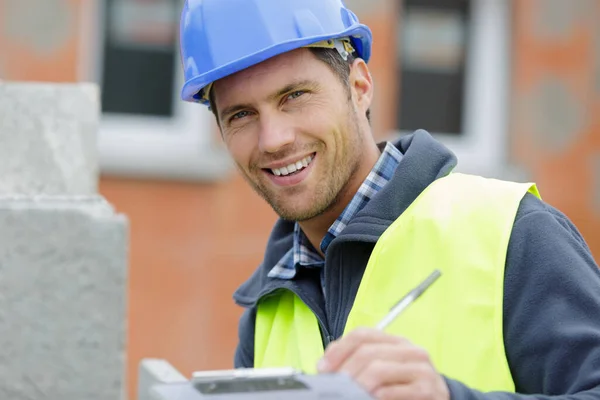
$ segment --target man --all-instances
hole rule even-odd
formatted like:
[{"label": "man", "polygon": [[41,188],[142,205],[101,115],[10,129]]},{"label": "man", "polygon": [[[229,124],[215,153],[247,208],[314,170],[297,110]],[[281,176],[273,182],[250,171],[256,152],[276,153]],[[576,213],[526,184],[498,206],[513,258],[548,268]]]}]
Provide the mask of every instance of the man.
[{"label": "man", "polygon": [[[368,118],[374,89],[368,66],[372,34],[340,0],[188,0],[182,14],[181,47],[185,78],[182,99],[210,106],[229,152],[245,179],[281,217],[272,230],[261,266],[235,294],[236,302],[246,308],[239,325],[240,341],[235,354],[235,367],[293,366],[309,372],[340,372],[349,374],[376,399],[519,399],[531,394],[539,398],[600,399],[600,272],[581,235],[564,215],[541,200],[535,186],[491,180],[451,172],[457,163],[452,153],[422,130],[391,143],[375,143]],[[373,328],[403,295],[436,269],[443,275],[384,332]]]}]

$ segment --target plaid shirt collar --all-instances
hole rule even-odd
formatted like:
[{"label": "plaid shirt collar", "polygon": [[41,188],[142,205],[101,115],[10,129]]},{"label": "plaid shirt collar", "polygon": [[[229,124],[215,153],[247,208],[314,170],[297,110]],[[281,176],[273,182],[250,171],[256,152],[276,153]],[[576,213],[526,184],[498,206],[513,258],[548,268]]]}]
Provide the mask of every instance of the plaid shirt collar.
[{"label": "plaid shirt collar", "polygon": [[[388,142],[377,162],[353,198],[340,215],[331,226],[320,244],[321,250],[324,254],[332,240],[346,227],[349,222],[391,178],[402,157],[401,152],[394,146]],[[289,279],[294,277],[299,266],[316,268],[324,266],[324,260],[311,244],[301,230],[297,222],[294,228],[294,237],[293,246],[272,269],[267,276],[274,278]]]}]

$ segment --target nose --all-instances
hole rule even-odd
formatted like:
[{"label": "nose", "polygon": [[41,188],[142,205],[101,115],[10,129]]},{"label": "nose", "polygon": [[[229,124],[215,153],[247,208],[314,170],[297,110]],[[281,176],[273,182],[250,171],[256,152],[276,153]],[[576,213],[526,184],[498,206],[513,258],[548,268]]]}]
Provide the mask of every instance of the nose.
[{"label": "nose", "polygon": [[260,151],[266,153],[275,153],[286,147],[295,141],[295,131],[293,126],[283,115],[279,115],[279,113],[273,113],[267,114],[263,113],[260,118],[259,147]]}]

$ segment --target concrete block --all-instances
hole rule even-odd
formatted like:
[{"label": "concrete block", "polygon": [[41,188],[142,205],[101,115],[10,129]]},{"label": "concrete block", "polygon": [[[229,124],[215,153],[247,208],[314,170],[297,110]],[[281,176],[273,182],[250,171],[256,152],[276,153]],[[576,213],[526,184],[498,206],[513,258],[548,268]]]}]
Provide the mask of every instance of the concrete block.
[{"label": "concrete block", "polygon": [[125,398],[125,363],[127,240],[128,222],[124,216],[116,214],[111,206],[99,196],[0,196],[0,399],[116,400]]},{"label": "concrete block", "polygon": [[140,361],[138,371],[138,393],[137,400],[156,400],[157,396],[153,396],[153,387],[157,385],[175,383],[183,383],[189,380],[165,359],[157,359],[147,358]]},{"label": "concrete block", "polygon": [[97,192],[98,179],[97,134],[100,109],[99,90],[95,84],[14,83],[0,83],[0,177],[0,194],[30,194],[91,195]]}]

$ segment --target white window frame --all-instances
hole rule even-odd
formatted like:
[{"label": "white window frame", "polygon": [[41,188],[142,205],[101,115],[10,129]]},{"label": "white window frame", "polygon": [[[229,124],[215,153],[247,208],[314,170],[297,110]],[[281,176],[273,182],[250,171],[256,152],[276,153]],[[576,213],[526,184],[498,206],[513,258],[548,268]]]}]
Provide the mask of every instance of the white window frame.
[{"label": "white window frame", "polygon": [[[110,114],[103,114],[100,119],[98,134],[98,158],[101,174],[136,178],[165,179],[201,181],[212,181],[224,179],[233,168],[225,148],[219,144],[215,134],[216,130],[212,113],[203,105],[184,102],[178,98],[183,79],[178,50],[173,61],[176,65],[175,70],[177,74],[172,101],[173,102],[174,117],[131,116]],[[104,26],[103,21],[106,5],[104,0],[87,0],[82,3],[82,13],[81,18],[83,30],[80,42],[80,60],[79,71],[80,80],[101,83],[103,59]]]},{"label": "white window frame", "polygon": [[[465,94],[463,112],[463,132],[459,135],[440,132],[429,132],[437,139],[452,150],[459,160],[456,171],[494,177],[506,176],[508,155],[508,123],[509,119],[508,102],[510,81],[509,76],[511,55],[510,46],[511,0],[472,0],[472,6],[465,76]],[[412,132],[404,131],[395,131],[392,136],[405,135]],[[410,98],[401,100],[408,102]]]}]

